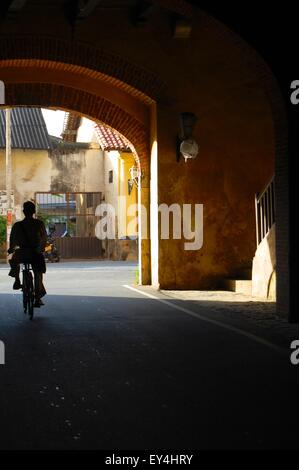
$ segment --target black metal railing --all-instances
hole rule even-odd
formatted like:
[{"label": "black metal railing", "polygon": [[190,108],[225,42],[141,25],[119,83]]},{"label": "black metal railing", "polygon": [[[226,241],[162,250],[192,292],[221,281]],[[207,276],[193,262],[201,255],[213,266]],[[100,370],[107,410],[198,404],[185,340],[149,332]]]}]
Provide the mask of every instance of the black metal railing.
[{"label": "black metal railing", "polygon": [[273,177],[263,192],[256,194],[255,202],[256,212],[256,226],[257,244],[258,246],[268,233],[275,222],[275,177]]}]

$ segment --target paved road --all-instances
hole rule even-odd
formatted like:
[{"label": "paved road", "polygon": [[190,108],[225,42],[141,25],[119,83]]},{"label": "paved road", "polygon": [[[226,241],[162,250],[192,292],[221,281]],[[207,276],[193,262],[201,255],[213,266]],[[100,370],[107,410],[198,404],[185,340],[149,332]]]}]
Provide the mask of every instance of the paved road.
[{"label": "paved road", "polygon": [[22,314],[20,293],[12,293],[5,266],[0,267],[0,338],[6,346],[6,364],[0,366],[0,449],[156,449],[270,448],[299,447],[298,424],[299,368],[290,365],[288,354],[234,330],[223,328],[219,323],[210,323],[208,306],[198,315],[196,308],[187,302],[183,304],[157,294],[157,300],[125,287],[134,284],[136,266],[123,263],[65,263],[50,266],[47,276],[48,294],[45,307],[39,311],[32,323]]}]

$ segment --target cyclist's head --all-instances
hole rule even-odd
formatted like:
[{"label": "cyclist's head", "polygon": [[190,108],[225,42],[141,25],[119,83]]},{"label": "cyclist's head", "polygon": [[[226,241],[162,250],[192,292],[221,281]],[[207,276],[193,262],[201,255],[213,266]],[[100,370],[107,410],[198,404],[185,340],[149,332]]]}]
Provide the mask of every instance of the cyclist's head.
[{"label": "cyclist's head", "polygon": [[30,201],[26,201],[23,205],[23,211],[25,216],[28,217],[32,217],[34,213],[35,215],[36,210],[35,205],[34,203]]}]

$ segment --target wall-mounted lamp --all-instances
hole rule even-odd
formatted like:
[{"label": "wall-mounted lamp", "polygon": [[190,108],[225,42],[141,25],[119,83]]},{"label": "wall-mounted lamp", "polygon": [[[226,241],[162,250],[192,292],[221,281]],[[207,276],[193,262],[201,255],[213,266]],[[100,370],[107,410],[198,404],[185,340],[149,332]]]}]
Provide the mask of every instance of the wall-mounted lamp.
[{"label": "wall-mounted lamp", "polygon": [[141,173],[139,169],[137,166],[134,166],[129,169],[130,175],[130,179],[128,179],[128,194],[130,195],[134,186],[136,186],[137,189],[138,187],[139,177],[143,178],[143,174],[142,170]]},{"label": "wall-mounted lamp", "polygon": [[199,151],[199,147],[197,143],[193,137],[193,133],[195,125],[197,121],[197,117],[192,113],[188,112],[180,113],[180,134],[177,138],[177,161],[179,162],[181,156],[185,157],[185,163],[190,159],[195,159],[197,156]]}]

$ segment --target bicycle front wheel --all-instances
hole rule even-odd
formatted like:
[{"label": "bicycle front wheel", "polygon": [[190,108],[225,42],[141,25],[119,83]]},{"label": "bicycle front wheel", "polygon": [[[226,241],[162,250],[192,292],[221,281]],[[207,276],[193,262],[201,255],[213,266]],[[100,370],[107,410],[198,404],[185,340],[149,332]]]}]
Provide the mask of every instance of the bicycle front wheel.
[{"label": "bicycle front wheel", "polygon": [[28,308],[28,277],[26,271],[23,271],[22,289],[23,295],[23,309],[25,314],[27,314]]},{"label": "bicycle front wheel", "polygon": [[28,304],[28,312],[30,320],[34,319],[33,318],[34,312],[34,288],[33,277],[31,272],[29,272],[28,275],[28,291],[27,289],[28,294],[27,298]]}]

